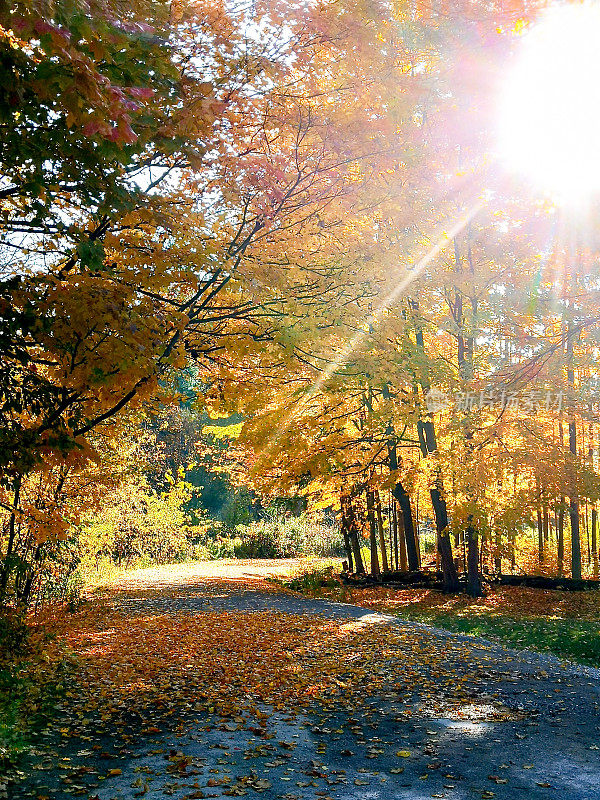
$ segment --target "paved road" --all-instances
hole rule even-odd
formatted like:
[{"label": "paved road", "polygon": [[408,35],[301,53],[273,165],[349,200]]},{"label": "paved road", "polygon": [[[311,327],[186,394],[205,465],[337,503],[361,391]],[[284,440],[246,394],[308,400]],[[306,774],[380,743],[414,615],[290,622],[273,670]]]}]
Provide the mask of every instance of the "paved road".
[{"label": "paved road", "polygon": [[[209,610],[273,611],[354,621],[365,626],[383,626],[413,638],[424,649],[433,645],[447,654],[443,669],[473,687],[471,705],[457,714],[452,702],[453,685],[442,679],[429,713],[424,707],[422,695],[401,704],[392,689],[370,698],[355,713],[344,703],[314,704],[295,716],[267,708],[260,728],[207,716],[201,724],[179,730],[164,728],[151,739],[111,748],[110,735],[77,751],[72,743],[40,742],[28,780],[9,790],[9,797],[66,798],[76,794],[101,800],[220,797],[245,795],[290,800],[327,798],[369,800],[443,798],[458,800],[469,798],[591,800],[600,799],[600,676],[597,670],[567,665],[549,656],[513,651],[468,637],[470,648],[456,646],[466,638],[344,604],[308,599],[265,589],[265,563],[245,562],[175,567],[169,572],[139,571],[124,585],[114,602],[125,615],[178,613],[201,614]],[[59,758],[86,761],[92,774],[97,766],[106,772],[107,761],[98,762],[99,752],[122,772],[81,792],[65,785],[61,770],[50,766]],[[286,562],[267,562],[272,573],[285,570]],[[47,769],[36,772],[34,767],[45,763]]]}]

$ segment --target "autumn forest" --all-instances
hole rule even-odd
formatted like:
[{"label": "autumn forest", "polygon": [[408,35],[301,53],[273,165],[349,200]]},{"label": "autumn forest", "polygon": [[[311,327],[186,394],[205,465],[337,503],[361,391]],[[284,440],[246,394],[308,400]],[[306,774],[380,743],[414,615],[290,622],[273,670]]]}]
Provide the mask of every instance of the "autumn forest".
[{"label": "autumn forest", "polygon": [[[541,603],[545,620],[564,602],[576,624],[589,625],[579,645],[547,644],[555,654],[598,665],[600,456],[600,106],[599,9],[596,3],[336,0],[173,0],[18,0],[0,5],[0,643],[0,692],[16,678],[7,663],[19,637],[40,636],[39,617],[85,659],[93,626],[109,624],[125,650],[127,629],[115,616],[87,618],[91,587],[128,579],[132,568],[177,570],[208,587],[223,560],[219,581],[245,580],[235,563],[310,559],[304,573],[279,571],[268,579],[282,591],[364,605],[458,630],[464,609],[499,607],[517,626]],[[201,637],[189,650],[212,652],[211,625],[225,626],[229,643],[257,623],[225,615],[179,635]],[[288,627],[276,616],[270,646],[293,652],[304,625],[293,608]],[[292,690],[274,688],[281,675],[249,687],[274,709]],[[224,794],[271,791],[270,779],[254,776]],[[0,720],[12,765],[22,733]],[[514,632],[463,628],[515,645]],[[311,629],[314,642],[332,642],[330,622]],[[199,704],[211,688],[204,672],[194,691]],[[391,680],[370,661],[378,691]],[[376,659],[376,642],[370,637],[359,658]],[[210,713],[229,702],[224,681]],[[30,785],[31,797],[63,797],[58,788],[39,793]],[[192,767],[178,755],[172,758],[180,777]],[[318,679],[301,666],[303,692]],[[528,631],[521,642],[528,645],[549,634]],[[141,727],[156,733],[146,704]],[[366,697],[372,689],[358,676],[355,690]],[[117,584],[125,592],[142,593],[136,582]],[[222,713],[238,726],[245,710]],[[92,708],[91,688],[80,708]],[[116,692],[113,707],[130,702]],[[220,681],[225,661],[209,680]]]}]

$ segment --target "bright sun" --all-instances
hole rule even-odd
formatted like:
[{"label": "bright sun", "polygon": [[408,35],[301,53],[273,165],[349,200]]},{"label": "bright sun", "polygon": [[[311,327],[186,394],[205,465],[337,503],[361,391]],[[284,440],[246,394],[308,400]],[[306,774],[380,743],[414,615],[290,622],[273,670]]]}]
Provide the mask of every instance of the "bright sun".
[{"label": "bright sun", "polygon": [[542,191],[551,193],[563,202],[579,203],[600,192],[600,3],[583,2],[556,6],[547,11],[523,38],[520,51],[506,83],[501,105],[499,146],[501,157],[509,168],[519,172]]}]

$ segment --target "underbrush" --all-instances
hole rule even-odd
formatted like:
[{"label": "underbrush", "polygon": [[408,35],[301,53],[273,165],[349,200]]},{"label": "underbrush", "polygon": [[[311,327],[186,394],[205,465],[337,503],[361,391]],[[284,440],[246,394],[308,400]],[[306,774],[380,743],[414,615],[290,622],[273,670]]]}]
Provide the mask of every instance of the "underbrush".
[{"label": "underbrush", "polygon": [[286,580],[277,582],[292,590],[314,597],[319,597],[323,596],[324,590],[331,590],[337,588],[340,584],[334,573],[336,569],[340,569],[336,565],[330,564],[313,568],[308,571],[298,574],[291,578]]},{"label": "underbrush", "polygon": [[63,694],[71,667],[71,662],[51,638],[40,630],[30,628],[22,615],[8,612],[0,615],[0,786],[15,768],[20,756],[27,747],[33,733],[44,725],[57,698]]},{"label": "underbrush", "polygon": [[290,558],[304,555],[320,557],[341,556],[344,552],[343,541],[337,526],[326,524],[306,514],[291,516],[272,514],[264,519],[236,529],[236,540],[234,544],[234,556],[240,558]]}]

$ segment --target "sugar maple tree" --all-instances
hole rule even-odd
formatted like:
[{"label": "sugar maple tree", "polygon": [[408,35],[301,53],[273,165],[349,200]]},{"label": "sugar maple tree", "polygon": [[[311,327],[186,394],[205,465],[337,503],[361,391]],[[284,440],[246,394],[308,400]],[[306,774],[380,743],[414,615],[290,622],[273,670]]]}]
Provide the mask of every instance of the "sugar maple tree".
[{"label": "sugar maple tree", "polygon": [[[3,218],[2,345],[2,504],[6,511],[4,588],[17,540],[43,540],[61,535],[70,522],[58,502],[68,477],[94,457],[94,438],[103,426],[118,426],[120,411],[154,396],[160,375],[192,356],[211,383],[216,362],[232,363],[281,336],[293,347],[294,330],[326,319],[332,306],[344,307],[371,290],[360,261],[374,241],[367,209],[391,191],[384,183],[366,192],[373,174],[393,173],[400,144],[387,136],[394,125],[381,112],[390,84],[369,81],[366,57],[370,51],[370,70],[383,65],[394,75],[392,52],[373,48],[385,16],[380,8],[358,17],[356,8],[322,4],[305,17],[282,3],[255,7],[256,36],[248,34],[245,12],[210,4],[173,4],[168,15],[161,3],[14,3],[1,17],[6,92],[2,105]],[[53,487],[56,503],[24,504],[23,480],[42,472]]]}]

